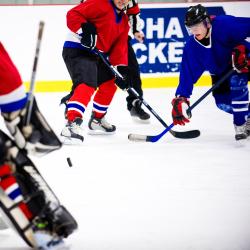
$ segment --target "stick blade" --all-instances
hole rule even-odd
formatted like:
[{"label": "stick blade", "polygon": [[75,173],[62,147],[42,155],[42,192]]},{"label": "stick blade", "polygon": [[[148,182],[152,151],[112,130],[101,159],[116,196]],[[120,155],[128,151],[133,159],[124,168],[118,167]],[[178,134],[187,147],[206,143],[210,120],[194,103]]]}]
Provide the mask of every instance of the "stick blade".
[{"label": "stick blade", "polygon": [[146,135],[134,134],[133,135],[132,133],[128,135],[128,140],[136,142],[145,142],[147,141],[147,137]]},{"label": "stick blade", "polygon": [[172,135],[177,138],[184,139],[191,139],[199,137],[201,133],[200,132],[199,130],[192,130],[188,131],[172,131]]}]

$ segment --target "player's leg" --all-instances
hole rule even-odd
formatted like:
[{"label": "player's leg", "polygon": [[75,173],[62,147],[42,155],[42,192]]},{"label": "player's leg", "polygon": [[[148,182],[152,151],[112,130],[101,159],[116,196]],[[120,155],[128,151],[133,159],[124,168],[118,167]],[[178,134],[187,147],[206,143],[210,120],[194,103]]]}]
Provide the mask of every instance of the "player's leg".
[{"label": "player's leg", "polygon": [[249,103],[248,110],[248,116],[246,124],[246,128],[248,136],[250,136],[250,105]]},{"label": "player's leg", "polygon": [[[128,61],[129,71],[131,75],[131,85],[141,97],[143,96],[142,83],[140,75],[140,69],[137,61],[136,56],[130,42],[128,42]],[[130,112],[131,116],[135,118],[140,121],[149,121],[150,117],[150,115],[143,110],[141,101],[134,96],[133,94],[129,93],[126,99],[127,101],[127,108]]]},{"label": "player's leg", "polygon": [[83,121],[82,119],[83,117],[88,104],[95,90],[94,88],[87,85],[83,83],[84,84],[79,84],[74,90],[73,94],[67,102],[67,110],[66,114],[67,122],[65,128],[62,130],[61,135],[64,139],[64,143],[69,144],[75,144],[82,143],[84,139],[83,135],[83,131],[81,126]]},{"label": "player's leg", "polygon": [[[238,142],[238,140],[243,140],[247,138],[247,119],[249,112],[249,95],[247,82],[248,82],[247,78],[247,74],[240,73],[242,74],[235,73],[232,77],[225,82],[221,87],[214,91],[213,95],[214,95],[217,107],[224,111],[228,113],[233,114],[233,120],[235,131],[235,138]],[[217,80],[214,76],[213,78],[213,82]]]},{"label": "player's leg", "polygon": [[108,122],[107,123],[106,117],[105,117],[109,107],[117,88],[114,82],[114,78],[101,84],[98,89],[94,97],[93,102],[93,109],[91,117],[88,124],[89,128],[89,134],[114,134],[116,130],[116,127]]},{"label": "player's leg", "polygon": [[97,63],[98,61],[96,57],[88,52],[77,49],[65,48],[63,50],[63,57],[69,73],[73,82],[71,94],[62,99],[62,103],[65,103],[66,107],[65,115],[67,120],[65,128],[62,130],[61,135],[63,139],[65,144],[80,144],[84,141],[82,126],[82,119],[89,102],[96,89],[97,83]]},{"label": "player's leg", "polygon": [[247,74],[242,73],[240,74],[236,73],[238,74],[233,75],[230,80],[231,95],[232,105],[233,115],[233,119],[236,133],[235,138],[237,140],[247,139],[247,123],[246,125],[249,109],[249,98],[248,83],[248,79]]},{"label": "player's leg", "polygon": [[77,228],[77,224],[71,214],[62,206],[57,198],[34,165],[32,161],[28,158],[25,150],[20,150],[12,140],[7,135],[0,131],[0,152],[1,156],[0,171],[0,206],[10,224],[30,247],[45,247],[45,249],[49,249],[49,245],[61,244],[64,237],[68,236]]}]

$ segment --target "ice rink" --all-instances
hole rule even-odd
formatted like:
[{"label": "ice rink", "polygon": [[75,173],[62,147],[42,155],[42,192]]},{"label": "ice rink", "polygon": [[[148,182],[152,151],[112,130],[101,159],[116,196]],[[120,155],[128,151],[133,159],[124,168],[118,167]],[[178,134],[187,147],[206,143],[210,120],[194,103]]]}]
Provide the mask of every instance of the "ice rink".
[{"label": "ice rink", "polygon": [[[87,134],[87,124],[90,112],[90,105],[85,118],[84,125],[86,134],[83,146],[65,146],[60,150],[41,158],[31,158],[61,201],[75,217],[79,225],[79,230],[65,240],[72,250],[250,250],[250,140],[244,145],[238,146],[234,139],[234,130],[231,116],[222,112],[216,108],[212,96],[208,96],[205,100],[194,109],[191,124],[182,128],[175,126],[174,130],[183,130],[198,129],[202,132],[199,138],[186,140],[174,138],[169,132],[158,143],[137,143],[128,141],[127,137],[129,133],[137,133],[153,135],[157,134],[165,128],[152,116],[150,124],[142,124],[134,122],[126,110],[125,93],[118,91],[111,105],[106,119],[117,126],[117,133],[112,136],[91,136]],[[41,110],[58,135],[64,126],[63,107],[59,107],[60,99],[65,93],[40,93],[36,95]],[[159,114],[167,123],[171,124],[171,102],[175,90],[170,88],[163,89],[145,89],[144,98]],[[12,230],[0,231],[0,250],[25,250],[29,249]],[[191,102],[195,100],[206,91],[207,87],[196,87]],[[71,158],[73,166],[69,167],[66,160],[67,156]]]}]

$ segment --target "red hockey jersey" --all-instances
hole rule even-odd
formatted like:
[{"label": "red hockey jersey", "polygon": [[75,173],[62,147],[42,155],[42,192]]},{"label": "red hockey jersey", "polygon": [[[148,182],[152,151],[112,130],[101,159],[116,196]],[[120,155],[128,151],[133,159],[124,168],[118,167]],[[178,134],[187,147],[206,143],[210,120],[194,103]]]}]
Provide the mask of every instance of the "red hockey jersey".
[{"label": "red hockey jersey", "polygon": [[96,48],[104,53],[108,53],[111,64],[116,65],[127,65],[128,55],[127,48],[128,30],[129,32],[128,18],[126,14],[122,12],[118,15],[112,1],[110,0],[87,0],[68,11],[67,16],[67,25],[71,32],[68,37],[66,43],[65,41],[64,47],[69,47],[84,48],[80,46],[81,32],[82,34],[81,24],[86,22],[90,22],[96,27],[97,33],[97,41]]}]

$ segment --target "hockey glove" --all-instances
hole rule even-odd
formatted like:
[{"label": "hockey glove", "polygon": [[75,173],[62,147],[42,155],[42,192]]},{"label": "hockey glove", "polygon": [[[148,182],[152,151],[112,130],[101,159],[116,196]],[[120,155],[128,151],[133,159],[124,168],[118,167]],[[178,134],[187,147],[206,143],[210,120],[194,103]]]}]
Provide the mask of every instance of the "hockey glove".
[{"label": "hockey glove", "polygon": [[30,124],[26,125],[27,111],[27,107],[24,107],[23,109],[8,113],[2,113],[5,123],[12,136],[13,136],[17,145],[21,149],[27,149],[30,153],[39,154],[45,154],[58,149],[61,147],[61,143],[58,138],[45,119],[37,106],[36,99],[34,98],[31,114]]},{"label": "hockey glove", "polygon": [[238,45],[233,49],[232,56],[232,65],[235,70],[239,73],[248,73],[248,60],[246,52],[246,47],[243,45]]},{"label": "hockey glove", "polygon": [[189,107],[189,102],[187,98],[185,97],[177,97],[172,100],[172,107],[173,105],[172,112],[173,121],[174,125],[180,124],[178,125],[184,125],[189,122],[189,118],[191,118],[191,111],[188,115],[187,112],[186,112]]},{"label": "hockey glove", "polygon": [[95,48],[97,39],[97,35],[95,26],[93,24],[86,22],[88,23],[83,23],[81,26],[83,34],[82,32],[82,36],[81,41],[82,46],[89,50],[93,50]]},{"label": "hockey glove", "polygon": [[129,88],[130,84],[130,79],[129,70],[127,66],[117,66],[117,69],[119,72],[123,77],[123,79],[116,77],[115,80],[116,85],[121,89],[124,90],[128,88]]}]

